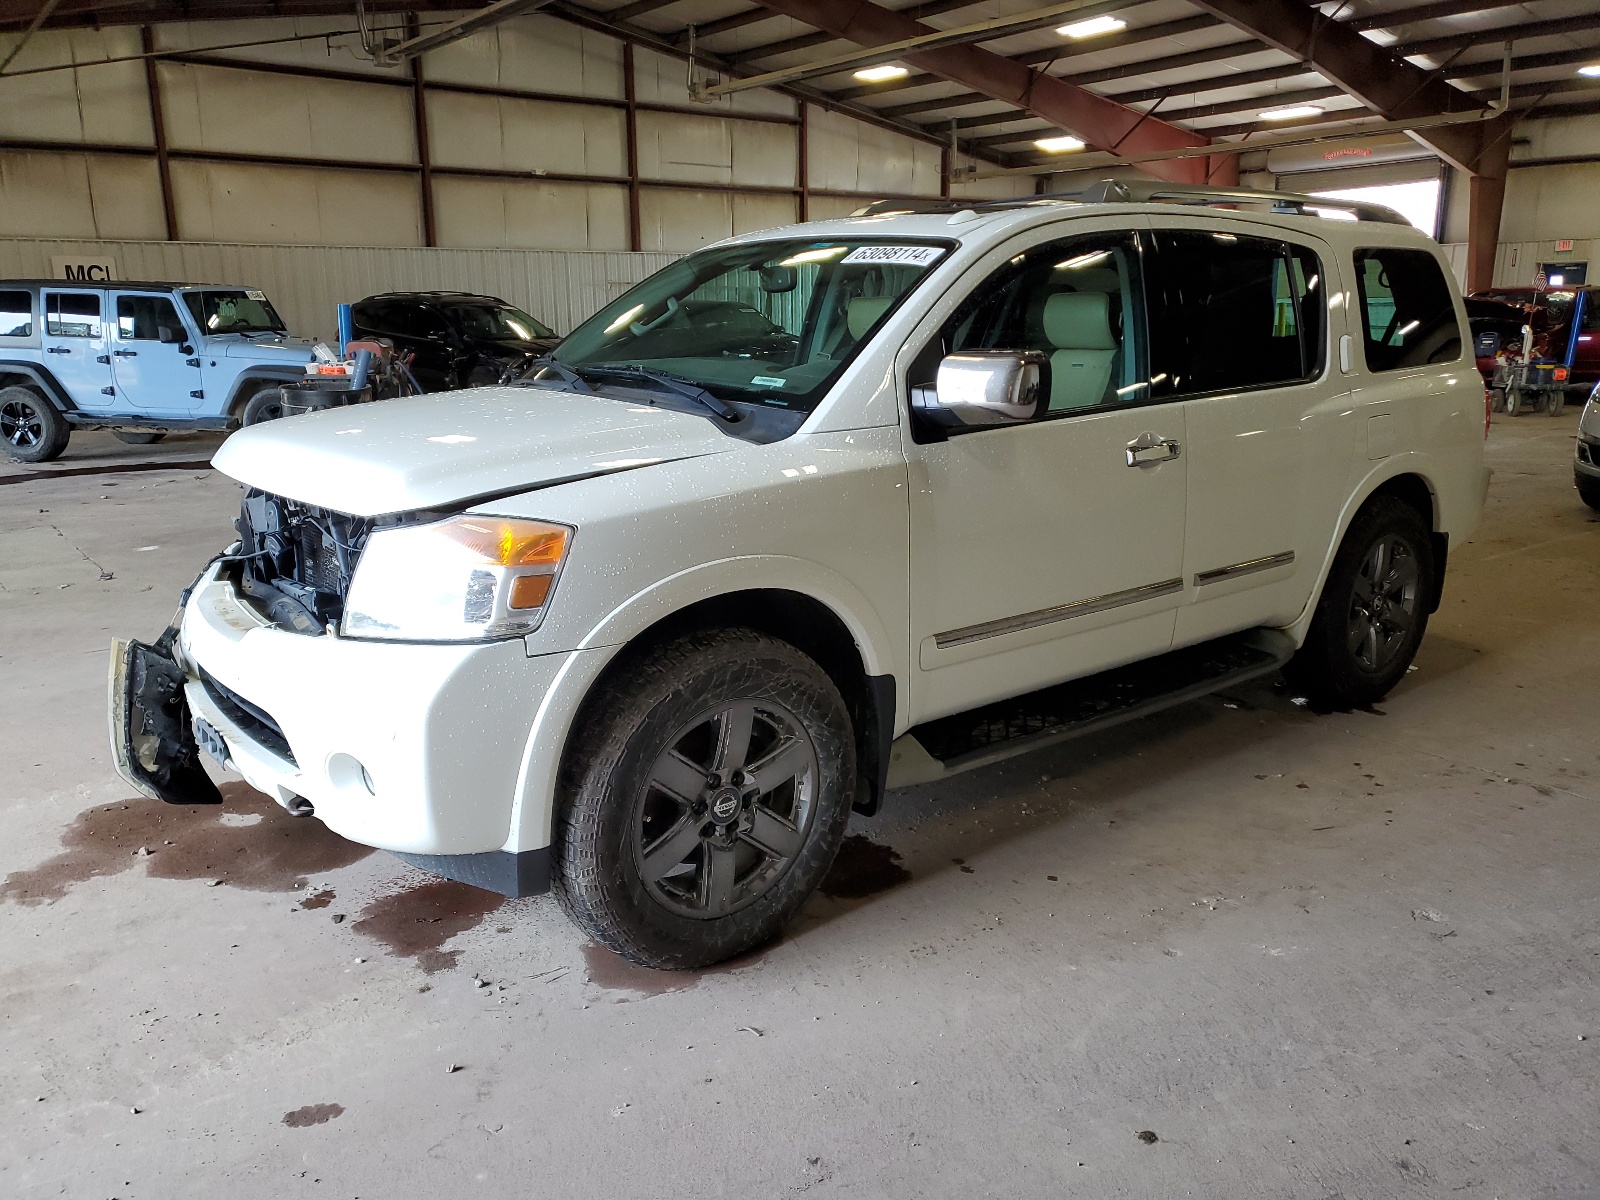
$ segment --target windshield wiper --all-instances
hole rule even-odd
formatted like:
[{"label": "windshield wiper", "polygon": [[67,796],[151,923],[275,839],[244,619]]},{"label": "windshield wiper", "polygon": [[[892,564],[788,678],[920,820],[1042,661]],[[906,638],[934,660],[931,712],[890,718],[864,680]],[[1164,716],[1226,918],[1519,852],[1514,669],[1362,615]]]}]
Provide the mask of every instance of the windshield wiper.
[{"label": "windshield wiper", "polygon": [[516,380],[509,381],[516,386],[539,386],[545,384],[546,379],[534,379],[535,375],[548,372],[568,390],[592,394],[593,389],[578,371],[555,360],[550,354],[528,359]]},{"label": "windshield wiper", "polygon": [[583,372],[654,384],[656,388],[674,396],[697,402],[723,420],[731,423],[743,419],[741,414],[691,379],[655,369],[632,364],[586,364],[581,368]]}]

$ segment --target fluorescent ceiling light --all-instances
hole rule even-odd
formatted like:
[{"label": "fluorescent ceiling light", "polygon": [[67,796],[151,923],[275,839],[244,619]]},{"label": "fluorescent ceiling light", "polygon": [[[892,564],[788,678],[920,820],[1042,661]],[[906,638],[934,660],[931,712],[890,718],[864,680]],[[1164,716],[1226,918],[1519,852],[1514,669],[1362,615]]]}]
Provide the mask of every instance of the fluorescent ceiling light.
[{"label": "fluorescent ceiling light", "polygon": [[1591,64],[1579,68],[1578,73],[1582,76],[1593,78],[1600,78],[1600,64]]},{"label": "fluorescent ceiling light", "polygon": [[1126,28],[1126,22],[1118,17],[1107,15],[1103,15],[1060,27],[1056,31],[1059,35],[1077,40],[1119,31]]},{"label": "fluorescent ceiling light", "polygon": [[1081,150],[1086,146],[1081,139],[1067,135],[1039,139],[1034,142],[1035,146],[1041,150],[1052,153]]},{"label": "fluorescent ceiling light", "polygon": [[1324,111],[1320,106],[1308,104],[1288,107],[1274,110],[1261,111],[1258,115],[1260,119],[1272,121],[1288,120],[1309,117],[1320,114]]},{"label": "fluorescent ceiling light", "polygon": [[900,78],[909,74],[908,68],[893,64],[884,64],[856,70],[853,74],[855,79],[870,83],[883,82]]}]

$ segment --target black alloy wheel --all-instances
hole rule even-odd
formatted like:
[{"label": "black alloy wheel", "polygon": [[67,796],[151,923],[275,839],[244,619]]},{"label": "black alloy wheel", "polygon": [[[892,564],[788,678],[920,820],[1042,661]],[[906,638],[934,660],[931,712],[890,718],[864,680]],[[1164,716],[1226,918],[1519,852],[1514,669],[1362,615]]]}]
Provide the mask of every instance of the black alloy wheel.
[{"label": "black alloy wheel", "polygon": [[1357,514],[1335,554],[1304,643],[1282,672],[1292,688],[1321,707],[1344,709],[1368,706],[1383,698],[1405,674],[1420,646],[1438,590],[1431,529],[1417,510],[1394,495],[1372,497]]},{"label": "black alloy wheel", "polygon": [[838,686],[816,662],[787,642],[743,627],[698,630],[621,655],[574,724],[560,782],[551,846],[552,884],[565,912],[596,941],[639,965],[675,970],[708,966],[759,946],[777,934],[822,881],[842,841],[857,787],[854,726]]},{"label": "black alloy wheel", "polygon": [[65,450],[70,434],[70,427],[53,405],[30,388],[19,386],[0,388],[0,439],[8,456],[17,461],[38,463],[53,460]]},{"label": "black alloy wheel", "polygon": [[816,804],[819,770],[816,751],[798,718],[777,702],[742,700],[692,719],[657,758],[636,807],[633,844],[640,875],[653,897],[667,909],[693,919],[720,917],[736,911],[762,896],[787,869],[808,835]]},{"label": "black alloy wheel", "polygon": [[1385,671],[1405,647],[1416,624],[1420,593],[1420,571],[1413,551],[1404,538],[1392,534],[1382,537],[1370,547],[1355,576],[1346,626],[1347,647],[1361,670],[1375,676]]}]

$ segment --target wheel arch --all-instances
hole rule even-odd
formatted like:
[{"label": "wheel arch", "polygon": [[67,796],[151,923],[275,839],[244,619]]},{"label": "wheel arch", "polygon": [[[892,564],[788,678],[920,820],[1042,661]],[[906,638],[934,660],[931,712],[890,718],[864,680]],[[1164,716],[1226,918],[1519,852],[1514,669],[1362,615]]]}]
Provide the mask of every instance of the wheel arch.
[{"label": "wheel arch", "polygon": [[242,414],[243,408],[257,392],[268,386],[292,383],[305,378],[303,369],[252,366],[244,369],[233,384],[224,411],[229,418],[238,419]]},{"label": "wheel arch", "polygon": [[833,605],[809,591],[793,587],[739,587],[702,597],[672,609],[635,631],[590,684],[563,741],[563,761],[576,731],[584,728],[584,714],[604,686],[650,650],[691,631],[724,628],[749,628],[789,643],[816,661],[839,689],[851,718],[856,743],[859,783],[855,808],[867,814],[877,811],[887,779],[889,747],[893,740],[898,696],[894,672],[880,662],[858,620],[852,623]]},{"label": "wheel arch", "polygon": [[46,367],[26,361],[12,360],[0,360],[0,387],[15,386],[31,387],[40,392],[61,413],[73,412],[77,408],[70,396]]},{"label": "wheel arch", "polygon": [[1441,600],[1449,547],[1449,534],[1440,529],[1440,506],[1437,487],[1423,465],[1410,456],[1397,456],[1378,463],[1351,493],[1325,549],[1315,585],[1303,611],[1287,629],[1297,644],[1302,642],[1313,618],[1334,559],[1353,522],[1364,507],[1380,496],[1393,497],[1416,511],[1428,528],[1435,559],[1434,586],[1428,600],[1428,612],[1436,612]]}]

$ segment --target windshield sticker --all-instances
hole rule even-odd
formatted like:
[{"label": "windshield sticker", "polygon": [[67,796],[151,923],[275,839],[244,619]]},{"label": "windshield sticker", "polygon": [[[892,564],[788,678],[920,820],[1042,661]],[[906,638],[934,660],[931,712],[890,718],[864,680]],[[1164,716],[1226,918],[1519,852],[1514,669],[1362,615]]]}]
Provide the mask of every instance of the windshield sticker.
[{"label": "windshield sticker", "polygon": [[946,248],[937,246],[885,245],[881,246],[865,246],[857,248],[841,260],[841,264],[884,264],[926,267],[936,263],[946,252]]},{"label": "windshield sticker", "polygon": [[778,377],[756,376],[750,380],[751,386],[766,387],[783,387],[787,385],[787,380]]},{"label": "windshield sticker", "polygon": [[247,289],[245,294],[249,300],[261,302],[266,300],[265,292],[259,290]]}]

